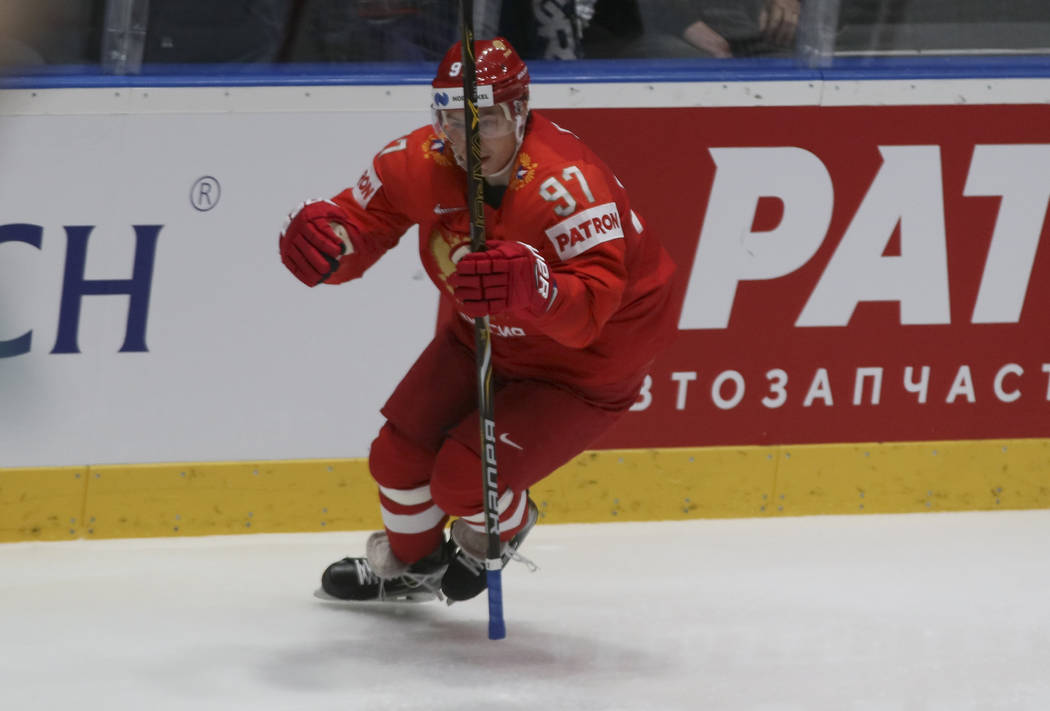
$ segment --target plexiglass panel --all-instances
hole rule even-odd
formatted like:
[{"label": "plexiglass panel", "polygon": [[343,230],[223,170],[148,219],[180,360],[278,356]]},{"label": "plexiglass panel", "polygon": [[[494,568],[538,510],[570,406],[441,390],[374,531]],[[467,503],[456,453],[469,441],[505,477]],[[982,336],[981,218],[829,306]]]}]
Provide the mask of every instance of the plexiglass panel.
[{"label": "plexiglass panel", "polygon": [[[1050,3],[1046,0],[474,0],[477,37],[507,36],[527,60],[647,59],[752,61],[756,58],[794,59],[801,68],[833,66],[836,58],[861,56],[1050,54]],[[341,65],[368,62],[436,62],[458,37],[458,2],[447,0],[0,0],[0,62],[8,73],[59,72],[66,66],[71,73],[135,74],[179,66],[186,72],[212,72],[218,67],[289,65]]]}]

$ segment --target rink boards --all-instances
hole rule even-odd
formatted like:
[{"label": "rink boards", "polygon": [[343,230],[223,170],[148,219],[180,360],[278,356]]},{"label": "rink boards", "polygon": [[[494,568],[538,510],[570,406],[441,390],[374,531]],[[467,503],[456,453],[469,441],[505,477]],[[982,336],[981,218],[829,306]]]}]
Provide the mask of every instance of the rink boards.
[{"label": "rink boards", "polygon": [[[1025,76],[853,78],[815,72],[773,81],[729,76],[713,81],[537,81],[533,105],[583,138],[607,160],[678,264],[679,338],[653,366],[638,402],[620,425],[534,492],[551,522],[1050,507],[1050,252],[1046,219],[1050,180],[1050,80],[1031,71]],[[423,84],[147,86],[131,82],[123,87],[11,88],[0,100],[0,540],[352,529],[378,526],[376,495],[363,462],[387,393],[434,331],[438,298],[418,265],[412,233],[361,282],[332,289],[306,290],[285,273],[276,256],[276,236],[287,212],[305,198],[329,195],[354,182],[372,155],[389,140],[429,120]]]},{"label": "rink boards", "polygon": [[[584,453],[531,490],[545,523],[564,523],[847,514],[1050,508],[1050,484],[1047,480],[1050,443],[1045,439],[905,443],[599,450]],[[0,470],[2,540],[47,540],[375,529],[381,527],[376,490],[363,459],[209,462]]]}]

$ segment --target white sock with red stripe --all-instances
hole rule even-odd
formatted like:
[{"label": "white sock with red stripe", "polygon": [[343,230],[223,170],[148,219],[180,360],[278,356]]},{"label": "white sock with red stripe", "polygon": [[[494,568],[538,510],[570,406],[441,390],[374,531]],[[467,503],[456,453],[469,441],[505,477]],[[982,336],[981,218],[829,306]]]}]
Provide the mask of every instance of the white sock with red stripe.
[{"label": "white sock with red stripe", "polygon": [[[515,492],[508,489],[500,496],[497,507],[500,517],[500,537],[502,541],[507,541],[521,529],[527,521],[528,497],[526,492]],[[474,531],[484,534],[486,532],[484,511],[477,514],[461,517],[461,521]]]},{"label": "white sock with red stripe", "polygon": [[379,486],[381,513],[391,548],[395,556],[404,562],[411,564],[425,557],[436,549],[443,541],[443,530],[449,517],[432,501],[429,485],[408,489],[395,489]]}]

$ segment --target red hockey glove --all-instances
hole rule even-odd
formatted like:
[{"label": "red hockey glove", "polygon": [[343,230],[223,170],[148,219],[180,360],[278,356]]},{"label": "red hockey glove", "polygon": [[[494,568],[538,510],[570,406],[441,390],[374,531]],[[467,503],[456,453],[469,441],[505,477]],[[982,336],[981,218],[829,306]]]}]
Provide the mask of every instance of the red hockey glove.
[{"label": "red hockey glove", "polygon": [[536,249],[523,243],[493,240],[489,242],[485,251],[468,253],[459,261],[456,272],[449,277],[449,284],[453,287],[455,298],[460,302],[462,311],[473,318],[505,312],[524,312],[537,317],[547,313],[557,293],[557,286],[546,262]]},{"label": "red hockey glove", "polygon": [[313,287],[325,281],[338,268],[340,256],[354,252],[347,228],[348,215],[343,208],[328,200],[311,200],[302,204],[296,212],[289,216],[289,222],[279,237],[279,249],[283,263],[298,279],[308,286]]}]

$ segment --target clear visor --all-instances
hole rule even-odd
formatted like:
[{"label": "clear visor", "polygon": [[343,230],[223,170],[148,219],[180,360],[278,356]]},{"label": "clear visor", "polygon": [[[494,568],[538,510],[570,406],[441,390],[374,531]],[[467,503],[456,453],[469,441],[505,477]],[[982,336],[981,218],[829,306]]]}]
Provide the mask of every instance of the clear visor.
[{"label": "clear visor", "polygon": [[[511,115],[511,111],[505,102],[494,107],[482,109],[480,113],[478,131],[482,138],[500,138],[516,132],[518,123]],[[464,111],[458,107],[454,109],[434,109],[433,114],[433,124],[436,132],[457,141],[465,140],[465,128]]]}]

